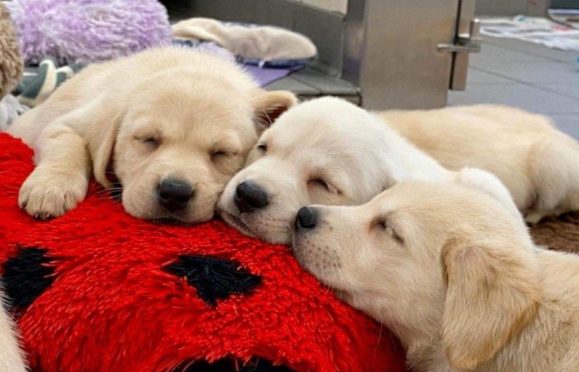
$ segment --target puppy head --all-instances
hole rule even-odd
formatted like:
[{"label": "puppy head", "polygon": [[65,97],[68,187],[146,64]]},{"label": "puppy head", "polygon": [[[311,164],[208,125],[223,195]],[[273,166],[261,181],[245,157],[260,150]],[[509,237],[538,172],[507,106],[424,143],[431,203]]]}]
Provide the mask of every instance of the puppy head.
[{"label": "puppy head", "polygon": [[241,166],[268,118],[294,104],[296,99],[292,94],[284,92],[266,92],[256,88],[238,71],[231,68],[226,77],[210,71],[180,69],[168,70],[145,79],[134,88],[117,123],[110,125],[96,151],[94,170],[97,181],[106,186],[111,186],[106,173],[110,164],[123,188],[122,198],[124,207],[129,214],[144,219],[174,219],[187,223],[196,223],[208,220],[213,216],[215,204],[226,183]]},{"label": "puppy head", "polygon": [[293,242],[296,257],[304,267],[326,284],[340,291],[348,302],[390,327],[406,345],[412,345],[412,341],[426,338],[438,341],[444,348],[450,364],[457,369],[470,369],[491,358],[534,316],[539,297],[537,271],[532,243],[520,216],[515,217],[502,201],[483,191],[459,184],[431,184],[420,182],[401,182],[363,206],[347,207],[313,206],[299,211]]},{"label": "puppy head", "polygon": [[303,103],[285,113],[263,134],[249,155],[247,167],[237,174],[227,186],[218,205],[224,219],[247,234],[256,236],[273,243],[290,243],[292,222],[299,208],[309,204],[340,205],[358,204],[368,201],[394,180],[392,165],[384,161],[387,146],[384,142],[386,126],[365,111],[343,100],[327,97]]}]

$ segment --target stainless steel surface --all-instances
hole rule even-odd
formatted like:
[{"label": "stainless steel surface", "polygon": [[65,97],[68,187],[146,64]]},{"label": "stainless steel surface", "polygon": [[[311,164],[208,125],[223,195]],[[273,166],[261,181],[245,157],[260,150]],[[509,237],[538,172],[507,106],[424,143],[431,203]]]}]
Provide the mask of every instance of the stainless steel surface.
[{"label": "stainless steel surface", "polygon": [[452,69],[450,79],[449,89],[454,90],[466,90],[469,59],[469,54],[475,52],[480,52],[482,40],[480,34],[480,21],[475,18],[475,9],[476,7],[475,0],[460,0],[458,12],[457,35],[454,43],[454,50],[452,50]]},{"label": "stainless steel surface", "polygon": [[449,44],[443,43],[438,45],[437,48],[440,52],[455,53],[477,53],[481,51],[482,40],[480,36],[480,19],[475,19],[471,21],[470,32],[465,34],[460,34],[455,43]]},{"label": "stainless steel surface", "polygon": [[[226,20],[272,24],[298,31],[310,37],[318,47],[320,58],[311,66],[321,72],[321,76],[295,76],[286,83],[298,91],[304,87],[301,82],[318,91],[320,95],[331,94],[352,97],[360,97],[364,106],[371,109],[400,108],[425,108],[440,107],[446,104],[451,78],[453,54],[457,50],[472,49],[475,45],[457,37],[458,28],[459,0],[349,0],[347,16],[334,12],[327,12],[295,0],[189,0],[194,14]],[[458,57],[455,72],[457,77],[468,62]],[[448,44],[453,53],[443,53],[437,50],[437,44]],[[461,0],[469,3],[468,7],[474,9],[474,0]],[[457,88],[461,79],[455,78],[452,85]],[[352,86],[341,84],[340,78],[347,80]]]},{"label": "stainless steel surface", "polygon": [[446,104],[451,70],[452,54],[438,52],[437,45],[441,43],[453,43],[455,39],[456,21],[458,10],[458,0],[431,0],[427,1],[413,0],[358,0],[350,1],[346,18],[343,77],[361,88],[364,107],[372,109],[401,108],[405,109],[442,107]]}]

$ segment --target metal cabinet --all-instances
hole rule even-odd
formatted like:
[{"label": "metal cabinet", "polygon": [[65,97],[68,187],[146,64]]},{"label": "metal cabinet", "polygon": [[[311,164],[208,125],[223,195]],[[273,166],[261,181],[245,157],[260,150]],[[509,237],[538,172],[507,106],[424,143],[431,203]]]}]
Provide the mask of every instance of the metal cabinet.
[{"label": "metal cabinet", "polygon": [[251,22],[276,25],[300,32],[310,37],[318,47],[320,56],[306,71],[277,82],[272,86],[276,89],[293,89],[304,98],[328,94],[343,96],[370,109],[403,108],[431,108],[445,106],[449,89],[464,89],[468,63],[468,54],[479,49],[476,21],[474,23],[475,0],[349,0],[346,14],[319,8],[303,1],[289,0],[188,0],[188,8],[191,14],[179,14],[180,18],[195,16],[213,17],[221,20]]},{"label": "metal cabinet", "polygon": [[448,89],[465,89],[469,53],[480,48],[477,24],[474,19],[474,0],[350,0],[348,12],[346,19],[343,76],[361,88],[364,106],[373,109],[398,108],[404,109],[440,107],[446,105]]}]

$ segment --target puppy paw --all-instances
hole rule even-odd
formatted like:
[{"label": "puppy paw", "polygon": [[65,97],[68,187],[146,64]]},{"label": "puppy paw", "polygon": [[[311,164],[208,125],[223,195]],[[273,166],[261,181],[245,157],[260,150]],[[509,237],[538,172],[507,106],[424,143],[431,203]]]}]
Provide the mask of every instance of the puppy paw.
[{"label": "puppy paw", "polygon": [[539,223],[543,218],[547,216],[547,214],[536,211],[529,211],[524,217],[526,223],[530,225],[535,225]]},{"label": "puppy paw", "polygon": [[20,189],[18,202],[21,209],[25,210],[32,217],[43,220],[61,216],[78,205],[78,203],[85,198],[88,186],[88,180],[82,175],[76,175],[52,174],[37,168],[26,180]]}]

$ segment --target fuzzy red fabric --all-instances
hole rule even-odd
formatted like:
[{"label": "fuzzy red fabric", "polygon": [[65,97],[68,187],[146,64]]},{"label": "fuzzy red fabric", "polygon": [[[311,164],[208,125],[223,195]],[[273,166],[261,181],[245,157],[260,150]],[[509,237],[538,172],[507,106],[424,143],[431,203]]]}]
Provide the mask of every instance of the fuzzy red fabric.
[{"label": "fuzzy red fabric", "polygon": [[[7,277],[7,261],[17,262],[24,249],[44,250],[43,260],[37,261],[37,271],[31,274],[25,264],[11,269],[10,275],[20,275],[16,285],[37,294],[23,302],[18,321],[32,368],[41,371],[134,371],[209,370],[192,362],[199,360],[216,361],[229,358],[237,362],[235,369],[243,368],[243,363],[258,358],[299,371],[404,371],[404,352],[390,333],[368,318],[337,300],[332,293],[299,267],[287,247],[270,245],[245,237],[217,221],[194,227],[158,225],[135,219],[125,213],[120,203],[110,199],[93,185],[87,199],[77,208],[60,218],[45,222],[36,221],[18,209],[17,200],[19,186],[33,168],[32,151],[19,141],[0,133],[0,262]],[[238,262],[242,269],[261,277],[261,281],[253,290],[219,299],[213,307],[201,298],[195,286],[166,269],[183,255],[208,255]],[[26,275],[36,275],[28,285]],[[41,279],[47,287],[33,282]]]}]

